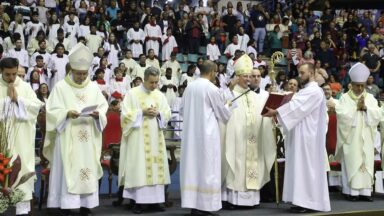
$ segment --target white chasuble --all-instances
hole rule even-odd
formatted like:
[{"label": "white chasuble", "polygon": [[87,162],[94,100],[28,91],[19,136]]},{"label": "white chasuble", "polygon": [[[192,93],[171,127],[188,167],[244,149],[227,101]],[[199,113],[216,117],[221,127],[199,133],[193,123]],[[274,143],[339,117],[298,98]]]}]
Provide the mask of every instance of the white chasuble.
[{"label": "white chasuble", "polygon": [[[84,207],[94,207],[97,203],[91,206],[87,204],[84,206],[84,197],[91,197],[98,193],[98,180],[103,176],[103,171],[100,162],[102,139],[102,131],[106,124],[106,112],[108,108],[108,104],[101,92],[96,83],[90,82],[88,78],[80,85],[73,82],[69,74],[65,79],[58,82],[55,86],[49,97],[46,105],[47,115],[47,134],[45,140],[43,153],[50,162],[51,168],[51,172],[50,179],[55,181],[50,181],[49,195],[47,207],[75,208]],[[99,118],[95,119],[89,115],[81,116],[75,119],[67,118],[68,111],[73,110],[80,112],[84,107],[97,106],[96,111],[99,111]],[[61,161],[57,159],[61,157]]]},{"label": "white chasuble", "polygon": [[[168,165],[168,160],[164,135],[162,130],[167,126],[167,122],[171,116],[170,108],[165,97],[159,90],[149,91],[142,85],[129,90],[123,99],[121,120],[123,132],[121,144],[118,181],[120,186],[124,186],[125,190],[123,196],[127,198],[132,198],[138,203],[159,203],[164,202],[164,190],[158,189],[165,185],[170,184],[170,177]],[[155,118],[151,118],[144,116],[142,110],[150,107],[156,107],[159,112],[159,116]],[[150,193],[153,193],[151,198]]]},{"label": "white chasuble", "polygon": [[337,144],[335,158],[341,161],[343,167],[342,172],[343,193],[354,195],[359,195],[370,196],[370,194],[360,194],[356,191],[363,189],[372,189],[374,173],[374,143],[378,125],[382,117],[381,109],[378,106],[377,100],[370,94],[364,92],[365,102],[367,108],[366,112],[357,110],[357,102],[360,97],[356,97],[350,90],[350,92],[343,94],[336,106],[337,122]]},{"label": "white chasuble", "polygon": [[[276,147],[272,133],[272,127],[263,128],[263,118],[260,114],[264,104],[264,100],[254,92],[252,90],[237,100],[238,107],[235,108],[227,124],[225,136],[225,147],[224,145],[225,156],[222,160],[223,171],[225,176],[224,185],[227,188],[223,190],[224,200],[236,205],[243,205],[250,206],[259,204],[259,191],[263,185],[269,181],[270,173],[276,154]],[[247,90],[236,85],[233,91],[235,97],[239,96]],[[264,135],[272,139],[267,142],[263,142]]]},{"label": "white chasuble", "polygon": [[[17,104],[11,101],[10,97],[8,95],[8,83],[6,83],[0,74],[0,121],[6,122],[9,132],[8,139],[10,154],[13,156],[12,161],[18,156],[20,156],[21,162],[21,169],[16,184],[24,174],[31,172],[35,172],[35,145],[36,123],[36,118],[43,103],[39,100],[29,84],[23,81],[17,76],[14,84],[18,95]],[[28,181],[18,187],[21,190],[25,193],[22,201],[28,201],[32,199],[32,194],[34,190],[34,178],[30,178]]]}]

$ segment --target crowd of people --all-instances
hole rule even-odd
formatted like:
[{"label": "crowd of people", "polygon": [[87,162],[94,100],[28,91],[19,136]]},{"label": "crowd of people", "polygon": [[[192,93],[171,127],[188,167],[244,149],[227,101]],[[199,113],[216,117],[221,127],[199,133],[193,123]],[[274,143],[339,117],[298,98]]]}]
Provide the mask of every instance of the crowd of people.
[{"label": "crowd of people", "polygon": [[[309,210],[330,211],[324,157],[318,155],[322,150],[325,120],[319,116],[328,111],[336,113],[338,119],[337,146],[334,159],[341,162],[342,169],[340,185],[350,201],[361,199],[371,201],[373,177],[373,148],[378,125],[382,115],[377,100],[384,98],[384,10],[355,10],[333,9],[329,1],[306,1],[278,0],[274,4],[246,2],[195,1],[161,2],[102,0],[29,0],[5,1],[0,4],[0,58],[5,60],[0,66],[4,82],[2,88],[9,88],[3,104],[23,104],[14,115],[19,121],[28,118],[33,126],[39,110],[47,113],[47,133],[44,144],[44,155],[50,161],[52,169],[48,202],[48,207],[65,209],[64,214],[70,214],[67,209],[78,208],[86,216],[98,203],[97,179],[101,177],[100,152],[101,133],[107,122],[106,111],[109,104],[121,104],[122,135],[118,185],[125,187],[122,196],[135,201],[133,213],[143,213],[143,204],[151,204],[154,210],[164,210],[158,203],[164,203],[164,186],[170,183],[164,135],[162,129],[169,127],[176,128],[175,136],[182,137],[181,167],[182,207],[193,208],[191,215],[210,215],[221,208],[223,200],[226,208],[233,209],[237,206],[254,206],[260,203],[260,190],[269,180],[269,173],[277,150],[267,143],[274,142],[273,127],[275,121],[279,122],[286,137],[288,171],[298,178],[302,184],[316,182],[295,171],[298,163],[310,163],[301,170],[314,170],[319,188],[307,193],[317,198],[311,202],[309,197],[296,195],[302,193],[294,179],[286,178],[285,184],[292,186],[290,191],[285,191],[283,199],[294,204],[293,211],[302,212]],[[291,92],[296,93],[289,106],[269,110],[265,117],[260,114],[270,92]],[[32,199],[33,181],[23,188],[28,195],[17,207],[17,214],[26,214],[31,209],[27,201]],[[277,64],[275,76],[270,74],[271,66],[268,58],[276,52],[282,52],[284,56]],[[77,146],[73,136],[85,145],[74,153],[71,146]],[[322,129],[315,132],[305,127],[314,122]],[[170,118],[185,122],[176,124],[166,124]],[[221,157],[214,156],[221,146],[225,146]],[[136,158],[137,163],[127,163],[126,158]],[[306,152],[302,152],[292,143],[299,143]],[[261,145],[260,149],[252,151],[252,144]],[[18,78],[10,76],[16,66]],[[297,137],[300,132],[311,134],[306,137]],[[201,157],[198,164],[190,163],[197,157]],[[212,142],[216,148],[205,149]],[[307,142],[320,145],[306,147]],[[296,154],[306,156],[295,160]],[[316,157],[315,164],[307,162]],[[319,89],[320,85],[325,92],[325,97]],[[229,102],[239,95],[237,102]],[[25,154],[24,158],[32,158],[31,154]],[[93,156],[82,159],[82,154]],[[199,143],[199,150],[192,143]],[[364,144],[364,151],[357,150]],[[92,116],[85,120],[81,116]]]}]

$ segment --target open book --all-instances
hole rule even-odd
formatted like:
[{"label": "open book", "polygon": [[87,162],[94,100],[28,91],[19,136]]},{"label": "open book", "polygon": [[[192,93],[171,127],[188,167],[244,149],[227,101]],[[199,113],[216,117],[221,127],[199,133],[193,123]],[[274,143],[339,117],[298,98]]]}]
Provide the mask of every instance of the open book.
[{"label": "open book", "polygon": [[83,117],[89,116],[91,114],[95,111],[96,111],[97,107],[97,105],[91,105],[93,106],[89,106],[82,109],[80,113],[80,116]]},{"label": "open book", "polygon": [[295,93],[290,92],[286,92],[282,93],[281,93],[274,92],[270,93],[268,98],[261,113],[261,115],[263,115],[269,111],[265,108],[267,107],[272,109],[276,109],[288,102],[289,102],[294,94]]}]

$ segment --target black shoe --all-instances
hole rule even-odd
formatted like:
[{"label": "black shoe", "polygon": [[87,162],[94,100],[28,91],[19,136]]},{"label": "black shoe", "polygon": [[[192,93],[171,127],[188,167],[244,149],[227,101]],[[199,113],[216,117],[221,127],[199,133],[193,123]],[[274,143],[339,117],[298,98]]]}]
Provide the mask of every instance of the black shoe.
[{"label": "black shoe", "polygon": [[223,209],[228,210],[236,210],[237,208],[237,206],[231,203],[227,202],[223,202],[222,205],[223,205]]},{"label": "black shoe", "polygon": [[362,201],[373,202],[373,198],[370,196],[359,196],[359,200]]},{"label": "black shoe", "polygon": [[75,214],[69,209],[60,209],[58,213],[60,213],[57,215],[62,216],[71,216]]},{"label": "black shoe", "polygon": [[197,216],[219,216],[219,214],[214,213],[206,211],[204,211],[196,209],[192,209],[190,215]]},{"label": "black shoe", "polygon": [[310,209],[309,209],[298,206],[294,206],[290,208],[290,212],[295,213],[310,213],[315,211]]},{"label": "black shoe", "polygon": [[150,210],[157,212],[164,212],[165,210],[165,208],[159,204],[151,204],[149,208],[150,208]]},{"label": "black shoe", "polygon": [[347,195],[347,200],[350,201],[354,202],[359,200],[359,196],[357,196]]},{"label": "black shoe", "polygon": [[81,207],[80,210],[80,215],[83,216],[91,216],[92,214],[91,210],[89,208]]},{"label": "black shoe", "polygon": [[135,204],[132,210],[133,213],[136,214],[142,214],[143,213],[143,209],[141,204]]}]

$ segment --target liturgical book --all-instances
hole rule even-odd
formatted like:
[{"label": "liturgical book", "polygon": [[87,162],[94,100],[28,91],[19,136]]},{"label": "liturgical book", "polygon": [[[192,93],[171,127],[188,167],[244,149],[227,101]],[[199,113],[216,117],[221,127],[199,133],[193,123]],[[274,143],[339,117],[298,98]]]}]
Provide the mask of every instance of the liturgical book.
[{"label": "liturgical book", "polygon": [[292,92],[288,92],[280,93],[272,92],[274,93],[270,93],[268,98],[261,113],[261,115],[263,115],[267,113],[269,111],[265,108],[267,107],[272,109],[276,109],[288,102],[290,101],[293,95],[293,93]]}]

